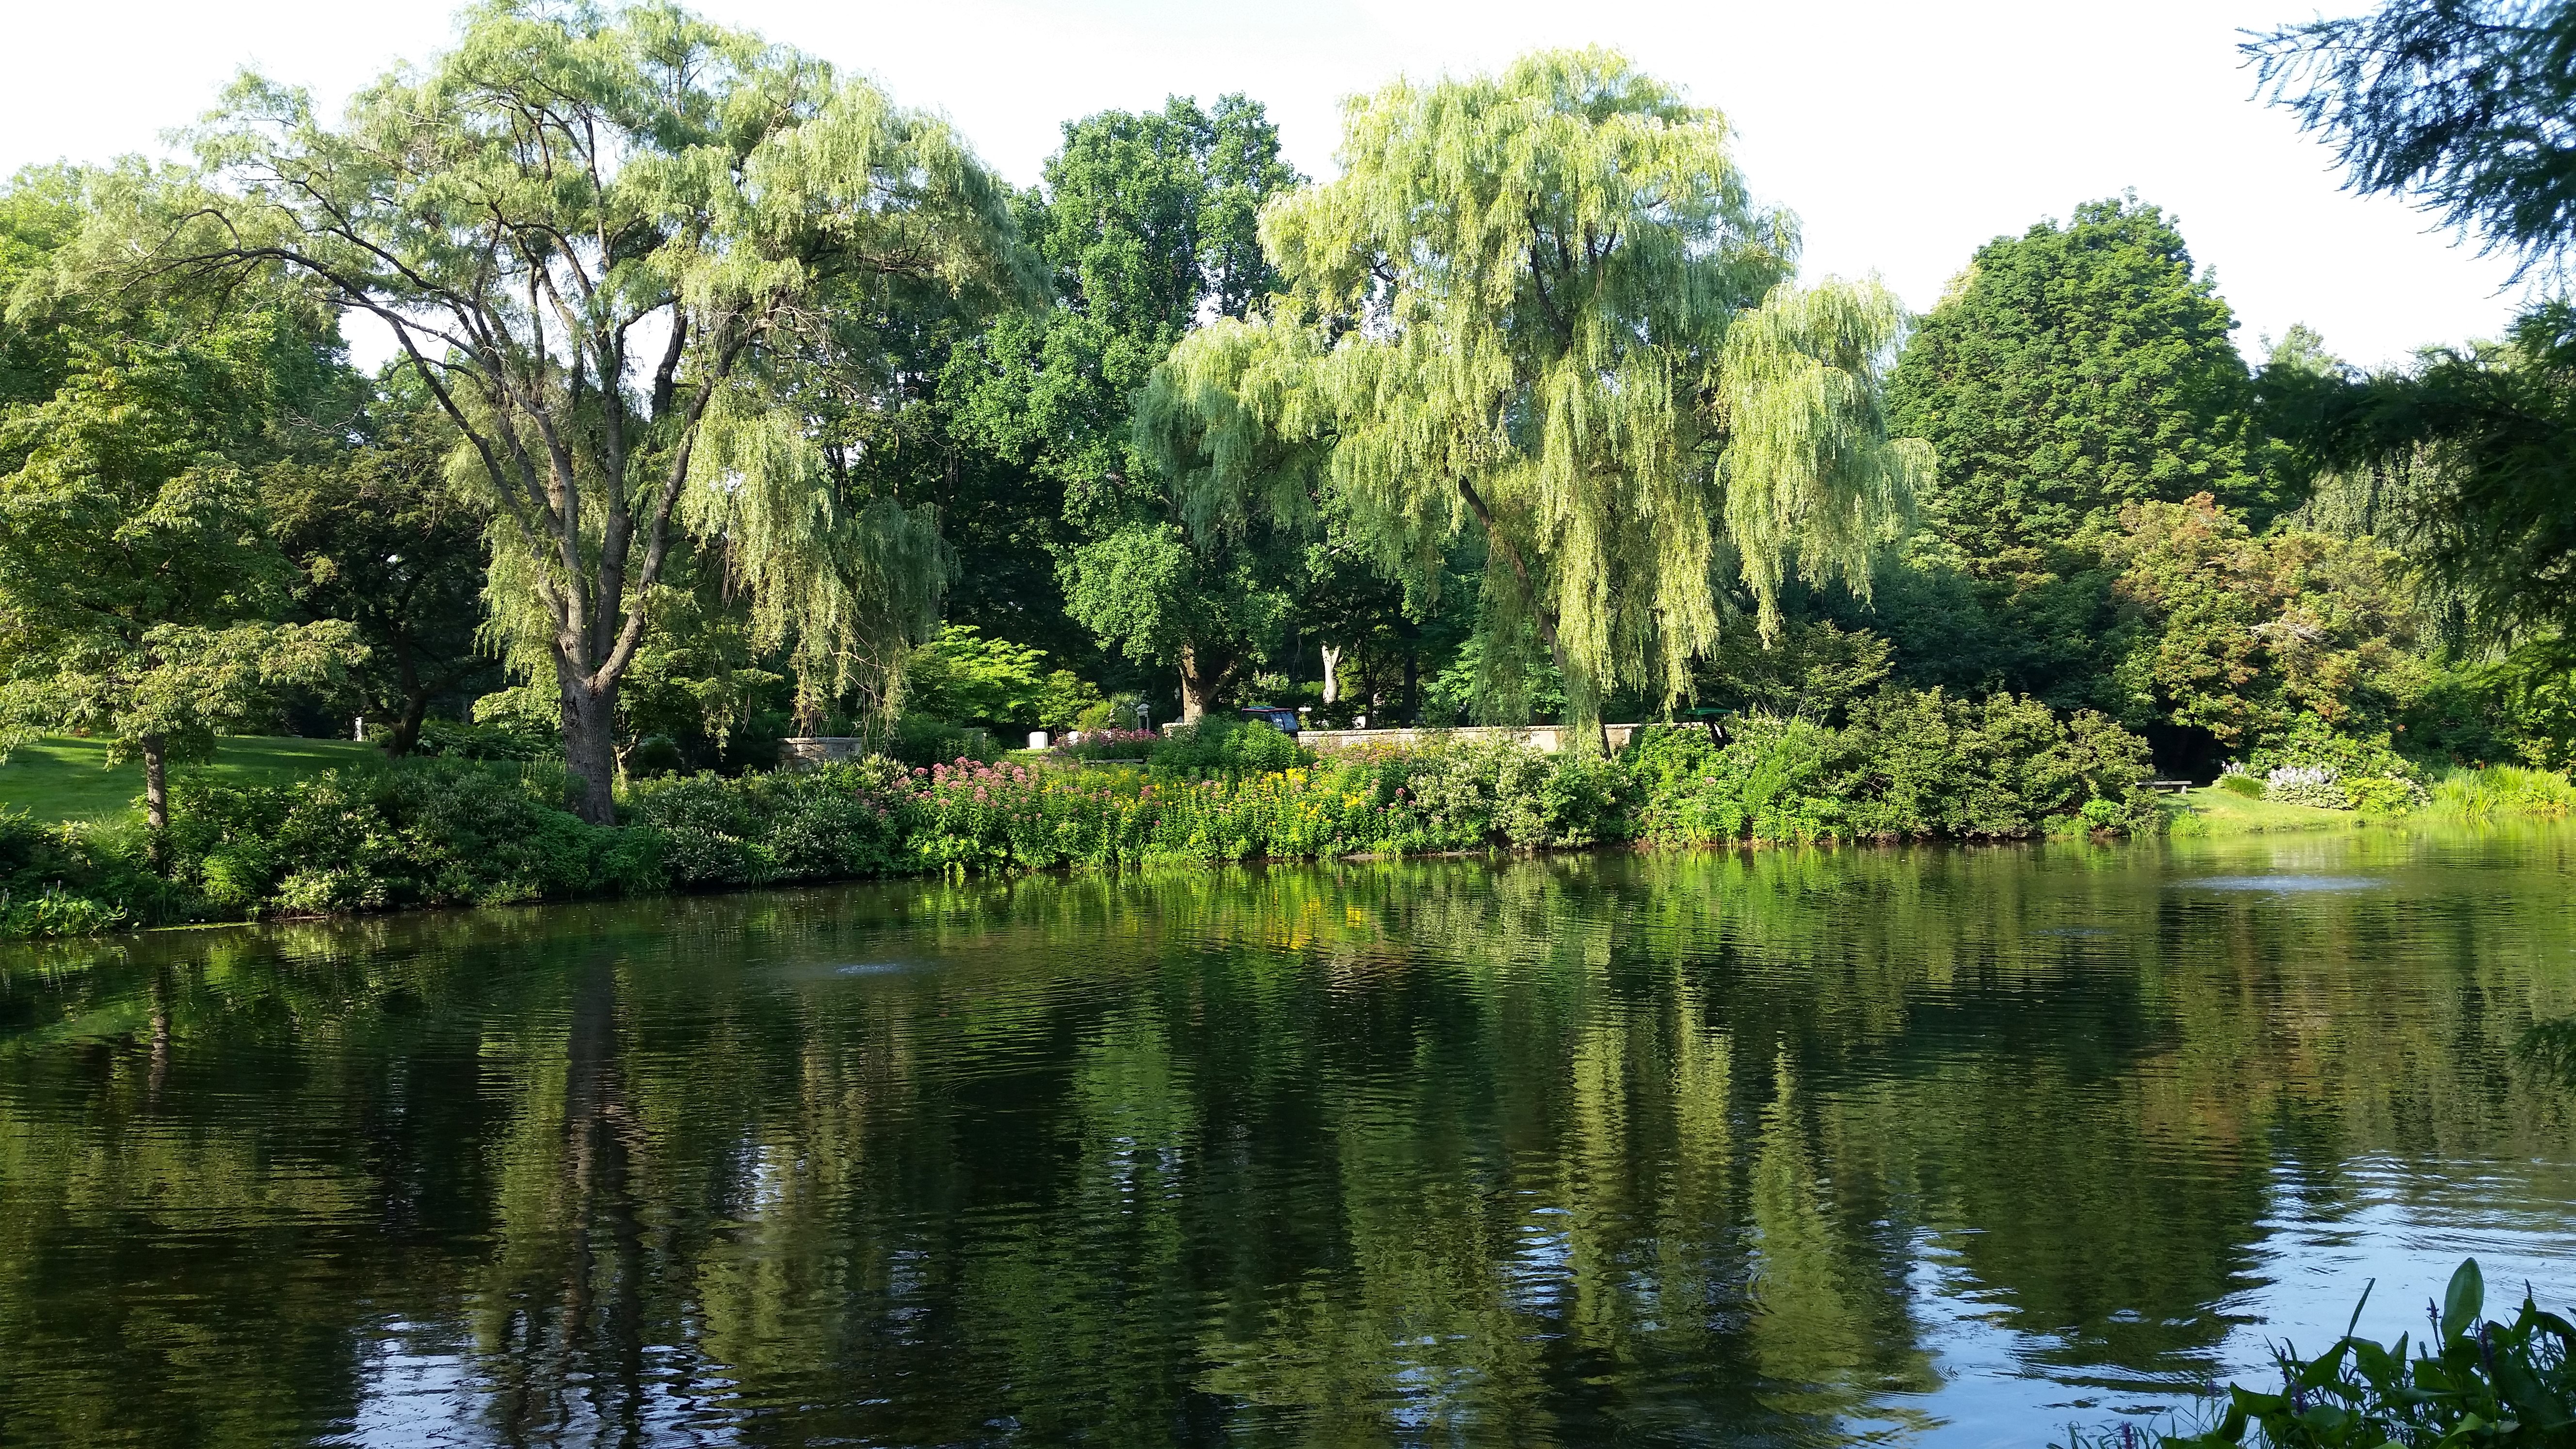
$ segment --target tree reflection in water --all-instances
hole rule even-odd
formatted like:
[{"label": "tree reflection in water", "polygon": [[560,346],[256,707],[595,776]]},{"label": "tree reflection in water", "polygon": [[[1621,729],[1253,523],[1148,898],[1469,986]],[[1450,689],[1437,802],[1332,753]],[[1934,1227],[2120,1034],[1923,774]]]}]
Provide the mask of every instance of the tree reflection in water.
[{"label": "tree reflection in water", "polygon": [[[867,888],[175,935],[17,952],[0,962],[0,1443],[589,1442],[1704,1442],[2037,1436],[2070,1419],[2156,1405],[2256,1355],[2264,1328],[2341,1318],[2363,1275],[2446,1271],[2463,1246],[2554,1293],[2571,1193],[2566,1089],[2509,1051],[2532,1021],[2576,1011],[2574,835],[2540,832],[2201,847],[1599,856]],[[2338,891],[2247,891],[2232,876],[2357,879]]]}]

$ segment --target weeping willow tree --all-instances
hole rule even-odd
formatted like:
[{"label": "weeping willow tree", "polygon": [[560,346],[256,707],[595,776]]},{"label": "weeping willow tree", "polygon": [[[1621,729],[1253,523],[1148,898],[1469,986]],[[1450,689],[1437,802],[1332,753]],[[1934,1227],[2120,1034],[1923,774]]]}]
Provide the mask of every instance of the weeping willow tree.
[{"label": "weeping willow tree", "polygon": [[1194,526],[1222,530],[1308,508],[1304,478],[1316,471],[1389,568],[1428,582],[1462,532],[1481,539],[1486,556],[1479,628],[1487,714],[1527,708],[1519,682],[1534,645],[1554,657],[1576,719],[1593,719],[1607,690],[1636,686],[1675,701],[1743,599],[1766,640],[1779,630],[1778,595],[1789,577],[1867,584],[1869,556],[1899,527],[1930,450],[1887,435],[1878,377],[1902,323],[1896,300],[1874,283],[1794,287],[1795,225],[1751,201],[1722,120],[1605,50],[1536,53],[1497,76],[1391,87],[1347,105],[1339,180],[1272,202],[1261,235],[1285,285],[1267,318],[1205,327],[1182,342],[1139,401],[1138,439],[1183,494]]},{"label": "weeping willow tree", "polygon": [[854,487],[823,456],[817,398],[882,384],[857,318],[1022,287],[1007,194],[951,130],[811,58],[652,3],[621,9],[494,0],[468,11],[457,46],[422,71],[396,71],[359,95],[338,127],[317,121],[306,95],[245,75],[197,138],[203,173],[192,185],[141,187],[88,251],[98,266],[151,269],[280,269],[307,278],[339,306],[380,318],[463,438],[461,461],[495,503],[489,618],[514,663],[557,686],[568,766],[584,781],[587,818],[611,819],[616,704],[677,552],[702,546],[749,596],[764,643],[790,648],[807,702],[881,682],[904,642],[931,622],[948,567],[931,511]]}]

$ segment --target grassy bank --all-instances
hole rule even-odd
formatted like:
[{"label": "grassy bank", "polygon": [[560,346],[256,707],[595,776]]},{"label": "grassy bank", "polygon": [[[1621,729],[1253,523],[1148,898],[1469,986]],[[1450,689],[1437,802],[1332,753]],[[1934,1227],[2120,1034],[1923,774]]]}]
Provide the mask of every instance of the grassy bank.
[{"label": "grassy bank", "polygon": [[2355,812],[2241,796],[2212,786],[2193,789],[2169,800],[2169,832],[2178,836],[2219,836],[2264,833],[2352,829],[2366,819]]},{"label": "grassy bank", "polygon": [[[0,769],[0,807],[22,812],[39,823],[78,822],[111,823],[140,817],[139,802],[144,786],[141,764],[132,760],[109,768],[106,742],[50,735],[14,749]],[[197,769],[205,778],[227,785],[277,787],[336,768],[360,767],[382,759],[376,747],[353,741],[266,737],[224,738],[214,763]]]}]

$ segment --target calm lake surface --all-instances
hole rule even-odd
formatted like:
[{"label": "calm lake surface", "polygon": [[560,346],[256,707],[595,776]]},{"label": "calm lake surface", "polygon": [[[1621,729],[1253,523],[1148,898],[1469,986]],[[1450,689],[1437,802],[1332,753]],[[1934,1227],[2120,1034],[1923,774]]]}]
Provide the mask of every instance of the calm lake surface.
[{"label": "calm lake surface", "polygon": [[151,936],[0,956],[0,1442],[11,1444],[1387,1444],[2016,1443],[2186,1401],[2201,1382],[2262,1364],[2272,1337],[2322,1347],[2376,1277],[2365,1325],[2393,1336],[2470,1252],[2494,1285],[2576,1297],[2576,1098],[2510,1052],[2533,1019],[2576,1012],[2576,829],[2096,847],[1578,856],[844,889]]}]

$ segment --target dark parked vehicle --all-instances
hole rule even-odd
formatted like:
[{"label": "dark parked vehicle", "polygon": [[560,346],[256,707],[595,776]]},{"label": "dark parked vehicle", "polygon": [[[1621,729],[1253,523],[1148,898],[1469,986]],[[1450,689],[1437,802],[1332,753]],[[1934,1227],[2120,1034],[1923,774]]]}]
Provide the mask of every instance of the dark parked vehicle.
[{"label": "dark parked vehicle", "polygon": [[1240,717],[1245,720],[1265,723],[1282,733],[1293,737],[1300,732],[1301,726],[1297,712],[1293,709],[1265,706],[1253,706],[1240,709]]}]

